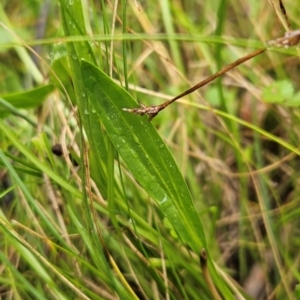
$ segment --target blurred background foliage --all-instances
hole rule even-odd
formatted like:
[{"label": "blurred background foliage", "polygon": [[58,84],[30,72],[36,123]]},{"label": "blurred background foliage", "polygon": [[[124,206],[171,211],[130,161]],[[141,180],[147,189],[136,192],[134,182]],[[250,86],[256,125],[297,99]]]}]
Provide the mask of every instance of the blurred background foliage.
[{"label": "blurred background foliage", "polygon": [[[141,188],[111,145],[104,128],[96,116],[90,132],[103,132],[103,143],[88,153],[82,142],[92,143],[79,128],[86,109],[78,105],[77,83],[79,79],[69,63],[81,51],[82,56],[94,62],[126,89],[138,101],[148,105],[158,104],[177,95],[228,64],[258,48],[265,47],[266,42],[284,36],[286,30],[276,13],[277,1],[234,0],[206,1],[94,1],[4,1],[0,5],[0,87],[1,211],[0,292],[4,298],[23,299],[118,299],[211,299],[211,294],[203,278],[197,255],[182,243],[158,207]],[[299,153],[299,48],[270,47],[266,52],[236,68],[217,80],[170,106],[152,121],[174,158],[188,186],[204,228],[209,255],[214,261],[222,283],[227,288],[218,292],[227,300],[238,295],[239,299],[294,299],[299,279],[299,181],[298,177]],[[298,30],[300,21],[297,1],[285,0],[284,5],[292,30]],[[116,203],[113,208],[106,206],[110,188]],[[66,34],[67,25],[80,33],[75,38]],[[53,155],[51,148],[57,144],[61,157]],[[72,12],[75,5],[77,11],[62,18],[62,10]],[[88,157],[90,170],[83,168],[83,160]],[[85,17],[83,24],[78,23],[77,14]],[[91,194],[86,195],[82,186],[88,186]],[[115,167],[113,173],[109,166],[112,161]],[[111,218],[112,209],[118,225]]]}]

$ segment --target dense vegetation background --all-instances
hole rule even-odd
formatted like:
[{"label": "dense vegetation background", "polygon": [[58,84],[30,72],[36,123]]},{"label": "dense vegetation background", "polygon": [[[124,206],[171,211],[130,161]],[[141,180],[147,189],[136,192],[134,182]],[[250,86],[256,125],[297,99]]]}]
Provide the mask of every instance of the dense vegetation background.
[{"label": "dense vegetation background", "polygon": [[[75,0],[45,1],[11,1],[0,2],[0,235],[0,294],[3,299],[289,299],[298,298],[299,266],[299,147],[299,52],[297,46],[283,47],[285,33],[300,28],[299,1],[222,0],[218,1],[99,1],[91,2]],[[238,59],[267,45],[268,49],[263,53],[245,62],[209,84],[169,106],[148,123],[147,117],[128,113],[121,108],[138,107],[138,102],[148,105],[157,105],[172,98]],[[202,252],[201,266],[198,256]]]}]

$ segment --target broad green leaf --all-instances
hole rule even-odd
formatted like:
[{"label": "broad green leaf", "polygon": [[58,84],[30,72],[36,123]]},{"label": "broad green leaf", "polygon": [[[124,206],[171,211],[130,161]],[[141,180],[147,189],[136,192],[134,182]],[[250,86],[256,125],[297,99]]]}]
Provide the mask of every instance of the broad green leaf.
[{"label": "broad green leaf", "polygon": [[115,147],[135,178],[144,189],[156,202],[179,235],[182,241],[186,243],[197,253],[205,246],[205,239],[203,229],[198,214],[195,209],[190,193],[184,180],[173,158],[168,149],[152,124],[144,117],[136,116],[122,110],[124,108],[132,108],[137,106],[137,104],[130,94],[113,82],[108,76],[93,65],[83,60],[81,70],[83,83],[87,93],[96,111],[99,115],[110,138]]},{"label": "broad green leaf", "polygon": [[263,90],[262,97],[265,102],[276,103],[281,103],[286,100],[287,100],[292,97],[294,92],[294,88],[292,84],[289,80],[282,80],[280,81],[276,81],[274,82]]},{"label": "broad green leaf", "polygon": [[299,107],[300,105],[300,92],[297,93],[290,98],[286,100],[283,104],[286,106],[293,107]]},{"label": "broad green leaf", "polygon": [[[22,92],[3,95],[1,97],[16,108],[21,108],[26,109],[33,108],[37,107],[42,104],[44,100],[45,100],[47,95],[53,91],[54,87],[52,84],[47,84],[49,85],[45,85],[26,91]],[[0,116],[6,115],[7,114],[11,112],[5,108],[6,107],[0,106]]]}]

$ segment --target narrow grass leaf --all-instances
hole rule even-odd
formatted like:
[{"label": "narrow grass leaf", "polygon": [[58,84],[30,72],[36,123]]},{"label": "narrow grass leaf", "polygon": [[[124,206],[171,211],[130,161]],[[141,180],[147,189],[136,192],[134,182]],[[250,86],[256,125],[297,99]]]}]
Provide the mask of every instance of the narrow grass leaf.
[{"label": "narrow grass leaf", "polygon": [[42,299],[40,300],[46,299],[44,300],[48,299],[35,287],[27,280],[25,276],[22,275],[14,266],[8,258],[7,254],[0,251],[0,261],[5,264],[6,268],[10,268],[9,269],[12,274],[14,278],[18,279],[19,283],[22,283],[24,291],[25,289],[27,294],[28,291],[28,294],[36,299]]}]

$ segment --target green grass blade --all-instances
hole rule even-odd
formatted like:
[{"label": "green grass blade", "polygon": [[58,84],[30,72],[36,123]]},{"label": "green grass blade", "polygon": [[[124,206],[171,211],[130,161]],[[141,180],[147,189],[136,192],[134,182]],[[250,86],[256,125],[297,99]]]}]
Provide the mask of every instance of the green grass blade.
[{"label": "green grass blade", "polygon": [[10,261],[7,256],[6,254],[1,251],[0,252],[0,261],[5,264],[6,267],[9,268],[14,277],[18,279],[18,281],[22,283],[24,290],[29,293],[28,294],[32,296],[36,299],[41,299],[41,300],[45,299],[46,300],[47,299],[42,293],[38,291],[38,289],[31,284],[26,278],[26,277],[22,275],[23,274],[19,272]]},{"label": "green grass blade", "polygon": [[132,97],[124,90],[116,84],[105,74],[96,67],[89,63],[83,60],[82,63],[82,76],[83,82],[89,97],[101,119],[114,145],[136,179],[149,195],[154,199],[179,235],[181,239],[191,247],[197,253],[205,244],[205,238],[201,222],[193,204],[190,193],[182,176],[172,156],[152,124],[148,122],[146,118],[141,118],[122,111],[123,107],[136,107],[136,103]]},{"label": "green grass blade", "polygon": [[17,46],[20,42],[20,41],[18,37],[14,32],[15,32],[14,27],[11,23],[4,9],[2,4],[0,4],[0,25],[1,29],[3,28],[4,30],[1,30],[0,39],[0,44],[11,42],[11,44],[14,50],[17,54],[20,60],[21,60],[28,71],[32,76],[33,79],[38,83],[42,83],[44,80],[43,76],[40,71],[37,67],[27,51],[22,47]]},{"label": "green grass blade", "polygon": [[14,133],[6,126],[4,122],[0,120],[0,132],[2,132],[23,155],[27,157],[27,159],[41,171],[45,173],[58,184],[65,189],[70,192],[75,196],[80,198],[81,195],[79,191],[68,182],[64,179],[62,178],[47,166],[40,162],[40,160],[34,155],[32,153],[28,148],[24,146]]}]

